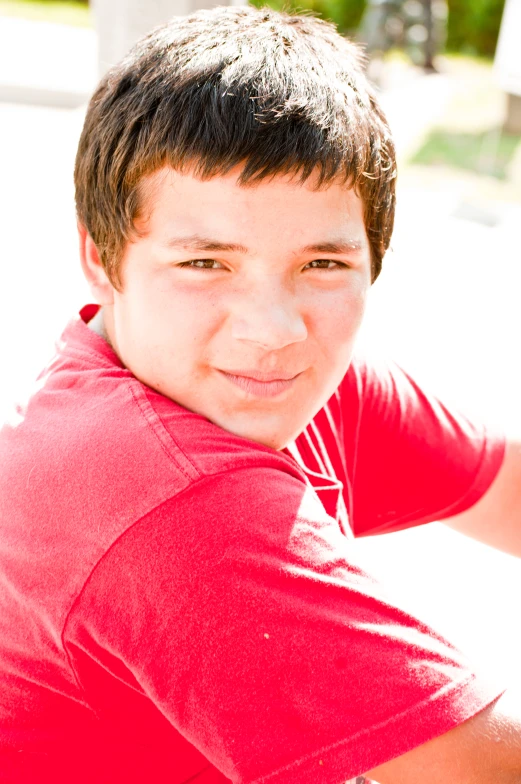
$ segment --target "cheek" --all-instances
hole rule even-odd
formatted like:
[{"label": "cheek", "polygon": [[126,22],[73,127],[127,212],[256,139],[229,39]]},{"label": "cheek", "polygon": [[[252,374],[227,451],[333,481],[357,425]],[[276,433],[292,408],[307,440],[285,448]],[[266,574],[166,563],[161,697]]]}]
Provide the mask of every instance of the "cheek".
[{"label": "cheek", "polygon": [[369,286],[360,282],[360,285],[350,287],[348,291],[331,292],[319,302],[317,301],[312,309],[312,315],[315,334],[319,336],[321,343],[329,346],[332,351],[341,349],[342,346],[350,346],[354,340],[360,327],[365,310]]},{"label": "cheek", "polygon": [[194,341],[210,327],[210,323],[218,317],[219,308],[217,298],[202,287],[188,285],[179,279],[175,280],[168,274],[150,275],[137,282],[128,293],[129,298],[127,311],[130,316],[140,317],[150,329],[156,333],[160,343],[162,335],[167,340],[184,338],[189,342]]},{"label": "cheek", "polygon": [[[154,380],[152,385],[162,391],[169,389],[171,394],[179,393],[186,384],[193,384],[196,379],[202,379],[206,374],[206,367],[217,350],[223,320],[222,305],[216,296],[195,286],[188,286],[178,281],[176,286],[162,281],[158,285],[150,286],[139,295],[139,306],[142,316],[143,329],[135,337],[140,347],[140,362],[146,370],[147,376]],[[135,331],[136,315],[129,328]]]}]

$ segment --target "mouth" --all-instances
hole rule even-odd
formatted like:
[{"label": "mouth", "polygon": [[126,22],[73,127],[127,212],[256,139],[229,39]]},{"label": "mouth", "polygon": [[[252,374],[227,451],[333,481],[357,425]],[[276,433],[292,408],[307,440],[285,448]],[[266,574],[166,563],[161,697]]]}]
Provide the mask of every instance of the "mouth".
[{"label": "mouth", "polygon": [[290,377],[280,372],[276,374],[262,374],[255,371],[243,371],[233,373],[219,370],[219,373],[232,384],[241,389],[250,395],[262,398],[269,398],[278,396],[291,389],[294,384],[301,373],[295,375]]}]

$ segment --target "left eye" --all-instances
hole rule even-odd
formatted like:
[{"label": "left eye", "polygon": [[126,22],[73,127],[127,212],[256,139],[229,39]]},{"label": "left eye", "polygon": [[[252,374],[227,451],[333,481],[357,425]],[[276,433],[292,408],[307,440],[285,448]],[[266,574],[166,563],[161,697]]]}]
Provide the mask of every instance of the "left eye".
[{"label": "left eye", "polygon": [[347,265],[333,260],[323,259],[325,260],[315,260],[308,263],[304,268],[313,269],[319,269],[332,270],[337,269],[346,268]]}]

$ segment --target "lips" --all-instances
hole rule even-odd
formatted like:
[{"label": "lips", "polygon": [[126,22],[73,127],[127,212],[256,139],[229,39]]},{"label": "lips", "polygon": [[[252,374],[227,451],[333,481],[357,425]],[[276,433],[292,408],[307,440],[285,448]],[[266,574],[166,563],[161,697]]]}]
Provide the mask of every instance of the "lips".
[{"label": "lips", "polygon": [[300,373],[289,373],[283,370],[274,371],[267,373],[255,370],[242,370],[221,370],[221,372],[231,376],[237,377],[248,378],[256,381],[269,383],[275,381],[286,381],[291,380],[296,377]]},{"label": "lips", "polygon": [[290,375],[286,372],[280,371],[268,374],[255,371],[232,371],[234,372],[220,370],[219,372],[232,384],[253,396],[266,398],[278,396],[289,390],[294,384],[300,373]]}]

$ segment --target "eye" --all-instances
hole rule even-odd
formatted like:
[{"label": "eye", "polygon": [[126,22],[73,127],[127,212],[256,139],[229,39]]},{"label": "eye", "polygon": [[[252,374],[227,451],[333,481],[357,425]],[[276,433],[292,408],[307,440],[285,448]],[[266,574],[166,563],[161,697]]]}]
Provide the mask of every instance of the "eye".
[{"label": "eye", "polygon": [[328,259],[322,259],[318,260],[314,260],[305,265],[304,269],[322,269],[327,270],[346,269],[349,267],[344,263]]},{"label": "eye", "polygon": [[224,269],[223,265],[219,262],[213,259],[196,259],[180,263],[178,266],[182,268],[192,268],[205,270],[218,269]]}]

